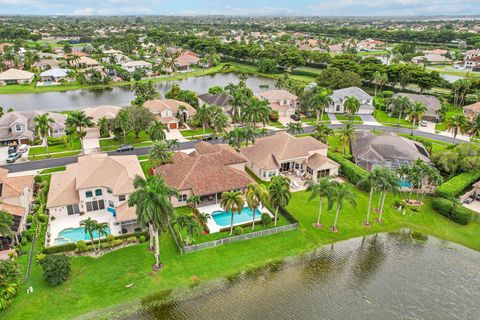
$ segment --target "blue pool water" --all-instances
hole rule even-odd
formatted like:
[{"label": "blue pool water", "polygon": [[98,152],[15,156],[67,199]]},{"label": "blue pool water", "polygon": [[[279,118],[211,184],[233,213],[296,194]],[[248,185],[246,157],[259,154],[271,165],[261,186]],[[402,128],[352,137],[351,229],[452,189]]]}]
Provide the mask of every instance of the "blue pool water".
[{"label": "blue pool water", "polygon": [[[212,218],[218,226],[223,227],[230,226],[231,216],[231,212],[221,211],[214,211],[211,216]],[[253,217],[253,212],[249,207],[244,207],[240,214],[236,213],[234,215],[234,225],[245,223],[252,221]],[[262,212],[257,209],[256,212],[256,220],[260,219]]]},{"label": "blue pool water", "polygon": [[405,188],[410,188],[412,185],[410,181],[405,180],[401,180],[400,183],[400,187]]},{"label": "blue pool water", "polygon": [[[78,227],[80,228],[71,228],[63,230],[60,232],[54,242],[56,245],[61,244],[72,242],[76,242],[81,240],[85,240],[89,241],[90,237],[88,233],[86,233],[83,227]],[[98,240],[99,236],[99,235],[98,231],[94,231],[93,234],[93,238]],[[110,230],[108,227],[105,231],[107,235],[110,234]]]}]

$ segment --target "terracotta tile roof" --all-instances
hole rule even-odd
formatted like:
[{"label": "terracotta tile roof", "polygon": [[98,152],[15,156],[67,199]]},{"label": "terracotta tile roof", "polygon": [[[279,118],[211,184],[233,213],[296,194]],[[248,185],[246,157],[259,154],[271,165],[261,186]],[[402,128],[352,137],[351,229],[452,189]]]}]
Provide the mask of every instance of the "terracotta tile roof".
[{"label": "terracotta tile roof", "polygon": [[7,177],[8,171],[7,169],[0,168],[0,181],[3,185],[1,194],[1,198],[9,198],[18,197],[24,194],[25,187],[32,189],[34,181],[34,175],[19,176],[11,177]]},{"label": "terracotta tile roof", "polygon": [[259,95],[260,97],[265,99],[269,101],[277,101],[285,99],[294,100],[295,100],[299,97],[285,90],[266,90],[268,91],[261,92]]},{"label": "terracotta tile roof", "polygon": [[319,169],[325,165],[328,164],[339,167],[340,165],[335,162],[327,157],[317,153],[314,154],[307,159],[307,166],[315,170]]},{"label": "terracotta tile roof", "polygon": [[144,103],[144,107],[148,108],[151,112],[155,114],[160,113],[165,110],[171,110],[174,115],[178,111],[180,106],[183,106],[192,114],[196,113],[196,110],[189,104],[185,102],[172,99],[156,99],[154,100],[149,100]]},{"label": "terracotta tile roof", "polygon": [[137,219],[136,210],[136,206],[130,207],[129,208],[128,203],[127,201],[123,202],[120,206],[116,208],[116,216],[118,221],[124,221],[135,220]]},{"label": "terracotta tile roof", "polygon": [[176,153],[172,159],[173,163],[160,166],[154,169],[155,173],[162,176],[168,185],[179,190],[191,190],[194,194],[199,196],[219,193],[230,190],[243,188],[253,181],[248,174],[243,171],[234,168],[228,165],[246,163],[246,159],[239,155],[229,145],[211,145],[205,142],[200,142],[195,147],[196,150],[189,155],[181,152]]},{"label": "terracotta tile roof", "polygon": [[114,119],[116,115],[121,109],[120,107],[111,105],[105,105],[103,106],[91,107],[83,109],[82,111],[84,112],[86,116],[88,116],[92,117],[94,122],[97,122],[100,118],[105,117],[108,119]]},{"label": "terracotta tile roof", "polygon": [[191,65],[198,64],[200,60],[200,59],[197,55],[192,52],[184,52],[175,60],[175,64],[178,66],[183,67]]},{"label": "terracotta tile roof", "polygon": [[24,216],[26,212],[26,208],[23,207],[19,205],[14,205],[6,203],[0,203],[0,210],[4,210],[8,212],[9,214],[22,217]]},{"label": "terracotta tile roof", "polygon": [[480,102],[476,102],[476,103],[462,107],[465,109],[463,110],[468,110],[476,113],[480,113]]}]

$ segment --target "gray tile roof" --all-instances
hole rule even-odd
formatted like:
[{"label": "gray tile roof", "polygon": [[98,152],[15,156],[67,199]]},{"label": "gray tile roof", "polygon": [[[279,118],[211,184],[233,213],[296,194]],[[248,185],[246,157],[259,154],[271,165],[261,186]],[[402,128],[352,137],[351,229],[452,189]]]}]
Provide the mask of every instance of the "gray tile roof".
[{"label": "gray tile roof", "polygon": [[233,97],[227,93],[223,92],[216,94],[205,93],[198,96],[198,98],[208,104],[222,106],[222,107],[227,106],[228,106]]},{"label": "gray tile roof", "polygon": [[408,98],[411,103],[414,103],[419,102],[425,105],[427,109],[427,110],[425,114],[427,116],[434,117],[438,117],[438,111],[441,107],[441,103],[439,99],[437,97],[429,95],[414,94],[408,93],[397,93],[396,96],[403,96]]},{"label": "gray tile roof", "polygon": [[361,89],[357,87],[349,87],[347,88],[339,89],[333,91],[332,98],[335,102],[342,100],[346,99],[345,98],[354,96],[355,97],[361,101],[365,100],[369,100],[373,99],[370,95]]}]

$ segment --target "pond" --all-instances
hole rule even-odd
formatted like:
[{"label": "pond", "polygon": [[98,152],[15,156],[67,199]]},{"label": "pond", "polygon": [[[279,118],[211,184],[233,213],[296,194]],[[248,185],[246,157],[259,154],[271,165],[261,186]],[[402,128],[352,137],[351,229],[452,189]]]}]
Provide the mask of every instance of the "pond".
[{"label": "pond", "polygon": [[[122,319],[319,319],[480,319],[480,253],[452,243],[420,235],[412,237],[407,231],[400,233],[381,234],[346,241],[322,247],[308,254],[241,275],[192,289],[195,293],[181,299],[172,298],[176,292],[163,293],[144,299],[141,307],[132,314],[125,316],[125,310],[117,316]],[[167,297],[167,303],[160,302]]]},{"label": "pond", "polygon": [[[43,111],[51,111],[72,110],[101,105],[113,105],[124,106],[129,105],[133,99],[133,95],[130,90],[130,86],[122,86],[96,90],[88,89],[59,92],[29,93],[21,94],[8,94],[0,95],[0,105],[6,110],[11,107],[16,111],[38,110]],[[207,76],[193,77],[175,81],[165,81],[155,83],[157,89],[163,96],[171,87],[175,83],[179,84],[182,89],[192,90],[200,94],[207,92],[210,87],[217,86],[223,87],[230,83],[238,83],[239,79],[239,75],[235,73],[218,73],[216,74]],[[249,76],[247,80],[247,85],[256,93],[269,89],[262,86],[267,85],[270,89],[274,89],[275,80],[267,78],[255,76]]]}]

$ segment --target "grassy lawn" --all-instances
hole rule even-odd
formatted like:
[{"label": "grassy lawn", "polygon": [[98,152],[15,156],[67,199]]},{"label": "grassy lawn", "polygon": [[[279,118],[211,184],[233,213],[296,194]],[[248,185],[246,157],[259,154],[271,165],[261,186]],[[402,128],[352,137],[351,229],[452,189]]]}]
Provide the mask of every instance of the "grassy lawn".
[{"label": "grassy lawn", "polygon": [[[421,137],[422,142],[423,141],[427,141],[431,143],[432,143],[432,152],[434,153],[438,151],[441,151],[452,145],[450,143],[438,140],[431,139],[429,138]],[[408,134],[399,134],[399,136],[402,136],[406,138],[412,138],[412,136]]]},{"label": "grassy lawn", "polygon": [[[343,123],[345,123],[349,121],[349,117],[347,115],[341,114],[337,114],[339,115],[336,115],[337,120],[338,120]],[[353,123],[363,123],[363,122],[360,116],[354,115],[353,118]]]},{"label": "grassy lawn", "polygon": [[[300,121],[309,124],[315,124],[317,121],[316,116],[310,117],[304,116],[300,118]],[[328,115],[324,113],[320,120],[327,124],[330,123],[330,119]]]},{"label": "grassy lawn", "polygon": [[[342,148],[340,137],[336,134],[339,132],[335,132],[335,135],[329,136],[328,139],[328,143],[330,147],[330,150],[332,150],[341,154],[343,154],[343,146]],[[347,144],[346,153],[346,155],[350,155],[350,148]]]},{"label": "grassy lawn", "polygon": [[[137,147],[141,147],[148,146],[152,144],[148,135],[145,131],[141,131],[138,139],[133,132],[128,133],[126,137],[126,143]],[[100,147],[102,151],[110,151],[115,149],[124,144],[123,139],[117,140],[112,138],[108,139],[100,139]]]},{"label": "grassy lawn", "polygon": [[[62,144],[60,145],[50,146],[49,148],[49,152],[52,153],[62,152],[69,151],[81,151],[81,143],[79,139],[75,139],[72,143],[72,144],[68,143],[66,146]],[[29,148],[29,156],[35,155],[46,154],[47,152],[46,147],[42,146],[33,146]]]},{"label": "grassy lawn", "polygon": [[447,130],[446,125],[446,121],[453,116],[457,114],[461,114],[463,113],[463,109],[461,108],[455,108],[453,105],[449,105],[449,108],[445,116],[445,117],[444,121],[441,122],[436,124],[435,126],[435,130],[438,131],[445,131]]},{"label": "grassy lawn", "polygon": [[270,121],[269,125],[277,128],[282,128],[282,129],[286,127],[281,123],[278,121],[272,122],[274,121]]},{"label": "grassy lawn", "polygon": [[[100,309],[147,297],[173,288],[194,286],[199,282],[230,276],[312,250],[319,246],[337,241],[379,232],[395,231],[407,228],[461,244],[480,251],[480,224],[474,223],[464,226],[453,223],[432,210],[430,198],[425,198],[425,205],[417,211],[407,209],[405,215],[393,208],[393,196],[387,198],[383,224],[374,223],[375,214],[372,215],[372,227],[366,228],[362,224],[365,218],[365,209],[368,203],[368,194],[356,189],[357,208],[346,205],[338,221],[339,233],[332,233],[327,230],[334,218],[334,213],[325,211],[322,217],[324,228],[319,230],[311,225],[315,222],[318,209],[318,199],[308,202],[309,192],[295,192],[287,209],[300,221],[299,229],[266,237],[226,245],[216,248],[183,255],[179,254],[169,233],[164,233],[161,237],[161,253],[165,268],[156,273],[152,273],[151,266],[154,261],[152,254],[147,250],[147,243],[132,246],[106,254],[100,258],[84,257],[75,257],[72,261],[72,275],[67,282],[57,287],[50,287],[43,278],[41,268],[34,263],[29,283],[21,286],[19,295],[11,306],[2,313],[2,319],[61,319],[70,318],[93,310],[97,316]],[[25,268],[28,256],[22,256],[18,260]],[[26,286],[32,286],[34,290],[33,294],[26,295]]]},{"label": "grassy lawn", "polygon": [[[203,127],[202,129],[201,127],[194,130],[181,130],[180,132],[184,137],[188,137],[200,135],[203,135]],[[213,133],[213,130],[210,128],[205,128],[205,134],[209,134]]]},{"label": "grassy lawn", "polygon": [[49,174],[55,172],[65,171],[66,170],[66,166],[58,166],[60,167],[55,167],[41,170],[39,173],[43,175],[45,174]]},{"label": "grassy lawn", "polygon": [[[379,122],[383,124],[397,126],[398,124],[398,117],[393,117],[389,116],[387,112],[379,110],[375,110],[374,115],[375,119]],[[401,120],[400,118],[400,126],[405,127],[411,128],[412,124],[408,121],[406,119],[402,118]]]},{"label": "grassy lawn", "polygon": [[377,51],[363,51],[356,53],[360,56],[370,56],[381,55],[385,55],[390,54],[390,51],[386,50],[381,50]]},{"label": "grassy lawn", "polygon": [[57,153],[53,153],[49,156],[45,154],[41,155],[38,155],[28,156],[28,159],[33,161],[34,160],[39,160],[48,159],[65,157],[77,155],[81,154],[81,151],[66,151],[68,152]]}]

